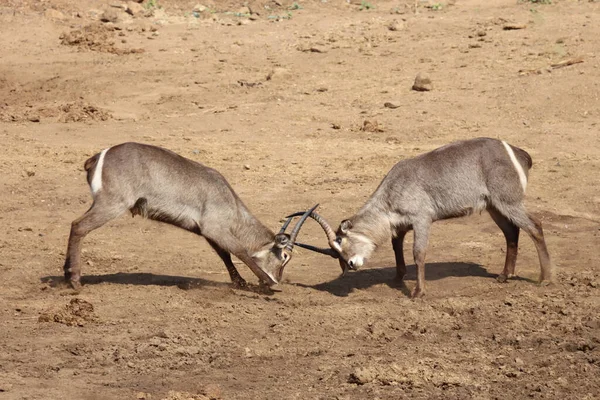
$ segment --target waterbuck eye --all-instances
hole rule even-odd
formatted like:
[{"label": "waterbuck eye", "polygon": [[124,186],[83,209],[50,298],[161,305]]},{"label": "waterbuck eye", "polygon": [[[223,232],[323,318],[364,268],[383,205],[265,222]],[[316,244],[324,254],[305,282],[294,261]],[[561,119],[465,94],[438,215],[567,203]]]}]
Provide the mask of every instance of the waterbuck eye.
[{"label": "waterbuck eye", "polygon": [[337,238],[336,236],[335,242],[341,245],[342,239],[342,238],[338,236]]}]

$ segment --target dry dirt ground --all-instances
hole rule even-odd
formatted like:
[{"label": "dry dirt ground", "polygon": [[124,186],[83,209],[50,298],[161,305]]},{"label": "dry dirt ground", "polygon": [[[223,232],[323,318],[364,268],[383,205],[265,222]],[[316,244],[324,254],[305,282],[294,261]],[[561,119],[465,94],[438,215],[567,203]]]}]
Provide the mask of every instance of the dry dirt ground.
[{"label": "dry dirt ground", "polygon": [[[202,3],[166,0],[147,2],[131,16],[118,7],[120,1],[0,0],[0,399],[410,399],[600,398],[600,99],[600,3],[592,1],[519,2],[515,0],[434,2],[394,1],[349,4],[345,1],[263,1]],[[71,222],[91,205],[82,166],[86,159],[103,148],[129,140],[164,146],[220,170],[253,212],[274,230],[284,215],[321,202],[320,210],[334,225],[357,210],[394,163],[460,138],[499,137],[527,150],[534,158],[526,206],[542,219],[558,282],[549,288],[535,285],[539,267],[532,241],[522,234],[517,278],[501,285],[494,279],[504,263],[504,237],[487,215],[437,223],[430,241],[427,270],[428,296],[415,302],[407,297],[416,276],[411,264],[405,288],[394,284],[394,257],[390,244],[383,245],[365,268],[340,279],[336,261],[299,250],[286,270],[283,292],[269,295],[231,288],[225,267],[203,239],[165,225],[125,216],[90,234],[84,243],[84,288],[79,294],[58,285]],[[324,245],[324,235],[313,221],[301,233],[302,241]],[[418,72],[434,81],[430,93],[410,90]],[[239,271],[251,282],[257,281],[243,264]],[[412,262],[409,237],[405,256]]]}]

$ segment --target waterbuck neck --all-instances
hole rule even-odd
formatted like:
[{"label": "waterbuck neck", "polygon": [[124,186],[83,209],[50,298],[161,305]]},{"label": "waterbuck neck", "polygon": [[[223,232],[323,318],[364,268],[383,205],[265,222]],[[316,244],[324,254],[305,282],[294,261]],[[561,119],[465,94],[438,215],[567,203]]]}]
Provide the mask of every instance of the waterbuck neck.
[{"label": "waterbuck neck", "polygon": [[362,234],[372,240],[374,244],[378,246],[388,240],[392,237],[392,227],[390,221],[390,216],[385,211],[369,207],[367,203],[352,219],[352,226],[351,231]]},{"label": "waterbuck neck", "polygon": [[232,228],[232,232],[250,253],[252,253],[262,249],[267,244],[274,242],[275,238],[275,234],[258,220],[245,206],[245,205],[239,200],[237,218],[237,223]]}]

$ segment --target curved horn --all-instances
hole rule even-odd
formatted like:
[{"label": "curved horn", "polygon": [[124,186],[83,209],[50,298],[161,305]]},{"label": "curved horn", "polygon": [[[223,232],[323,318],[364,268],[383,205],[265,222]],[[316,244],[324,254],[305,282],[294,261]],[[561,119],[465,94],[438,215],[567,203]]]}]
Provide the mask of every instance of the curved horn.
[{"label": "curved horn", "polygon": [[285,217],[288,218],[287,220],[283,225],[279,232],[279,234],[285,233],[286,230],[293,219],[293,217],[291,216],[289,217]]},{"label": "curved horn", "polygon": [[[302,214],[302,218],[297,222],[290,234],[290,239],[286,247],[290,252],[293,248],[295,240],[302,226],[306,220],[313,212],[318,206],[320,204],[317,204]],[[287,218],[292,218],[292,216],[288,216]]]},{"label": "curved horn", "polygon": [[330,248],[321,248],[303,243],[295,242],[295,245],[321,254],[327,255],[336,259],[340,257],[339,253],[336,251]]},{"label": "curved horn", "polygon": [[[336,239],[336,235],[334,231],[324,218],[315,212],[311,212],[310,217],[319,223],[319,224],[325,232],[329,243],[330,247],[335,248],[334,244]],[[305,214],[302,212],[298,212],[287,216],[287,218],[293,217]]]}]

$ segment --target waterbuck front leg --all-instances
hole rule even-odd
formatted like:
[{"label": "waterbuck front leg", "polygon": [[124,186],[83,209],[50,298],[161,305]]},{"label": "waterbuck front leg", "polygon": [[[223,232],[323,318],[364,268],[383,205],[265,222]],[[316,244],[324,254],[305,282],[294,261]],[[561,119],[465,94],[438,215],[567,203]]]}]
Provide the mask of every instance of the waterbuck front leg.
[{"label": "waterbuck front leg", "polygon": [[416,286],[412,293],[412,298],[419,298],[425,296],[425,259],[428,242],[429,233],[431,225],[431,221],[427,221],[419,224],[413,224],[414,237],[413,252],[414,259],[417,271],[417,281]]},{"label": "waterbuck front leg", "polygon": [[503,271],[497,278],[499,282],[503,283],[507,281],[507,279],[515,276],[515,270],[518,251],[518,245],[520,228],[494,208],[489,208],[488,212],[497,225],[502,231],[505,237],[507,246],[505,264]]},{"label": "waterbuck front leg", "polygon": [[[261,281],[269,285],[275,284],[279,283],[272,276],[259,267],[256,262],[236,237],[226,229],[218,229],[214,230],[206,228],[214,226],[210,224],[205,224],[204,229],[201,229],[202,235],[224,251],[227,251],[232,254],[246,264]],[[213,224],[217,227],[221,225]]]},{"label": "waterbuck front leg", "polygon": [[242,278],[237,270],[234,265],[232,261],[230,253],[223,249],[219,246],[211,239],[207,239],[208,242],[215,251],[223,261],[227,269],[232,282],[233,282],[234,286],[241,288],[246,287],[247,285],[246,281]]},{"label": "waterbuck front leg", "polygon": [[396,265],[396,269],[397,273],[395,279],[400,282],[402,282],[406,273],[406,266],[403,251],[403,244],[407,231],[398,231],[396,237],[392,238],[392,244],[395,255]]}]

